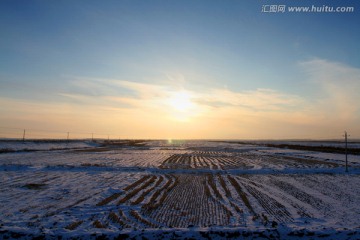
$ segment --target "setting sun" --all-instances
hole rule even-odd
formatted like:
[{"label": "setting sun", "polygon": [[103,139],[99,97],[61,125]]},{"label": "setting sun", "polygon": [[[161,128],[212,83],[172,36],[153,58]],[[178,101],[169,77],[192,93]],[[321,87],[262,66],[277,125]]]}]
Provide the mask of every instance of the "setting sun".
[{"label": "setting sun", "polygon": [[185,122],[189,122],[190,118],[198,114],[199,110],[196,105],[193,101],[194,98],[191,92],[185,91],[180,91],[178,92],[172,92],[169,96],[166,102],[167,102],[169,109],[170,114],[172,119],[178,121]]},{"label": "setting sun", "polygon": [[187,92],[181,91],[183,92],[177,92],[172,95],[169,100],[169,102],[170,106],[174,108],[176,110],[181,112],[185,112],[191,109],[194,105],[192,101],[191,102],[191,97],[189,93]]}]

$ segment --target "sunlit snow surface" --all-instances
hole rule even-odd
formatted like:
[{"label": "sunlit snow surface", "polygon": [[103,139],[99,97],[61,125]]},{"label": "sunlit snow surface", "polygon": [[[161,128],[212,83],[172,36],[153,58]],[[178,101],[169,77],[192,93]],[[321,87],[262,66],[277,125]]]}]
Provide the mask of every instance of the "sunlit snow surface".
[{"label": "sunlit snow surface", "polygon": [[271,148],[257,145],[202,141],[152,141],[116,144],[86,142],[41,142],[1,141],[0,149],[7,149],[0,156],[0,237],[12,237],[31,238],[36,236],[72,238],[95,238],[103,234],[111,239],[116,237],[179,238],[192,237],[196,238],[247,237],[251,238],[268,237],[284,239],[294,239],[306,236],[315,239],[360,239],[360,156],[348,155],[349,173],[345,173],[345,155],[338,154]]}]

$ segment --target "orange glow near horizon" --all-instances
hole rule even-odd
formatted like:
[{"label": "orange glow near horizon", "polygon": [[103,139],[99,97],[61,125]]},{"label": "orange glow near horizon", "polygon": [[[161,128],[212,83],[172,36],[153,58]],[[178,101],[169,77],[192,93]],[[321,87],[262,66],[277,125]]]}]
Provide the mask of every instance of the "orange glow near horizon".
[{"label": "orange glow near horizon", "polygon": [[[298,139],[336,139],[345,129],[352,133],[352,137],[357,138],[360,132],[358,106],[352,103],[359,102],[359,69],[322,60],[306,61],[301,66],[310,71],[309,84],[318,89],[319,97],[310,100],[303,96],[274,89],[239,90],[217,87],[205,86],[198,88],[183,84],[185,77],[179,77],[166,84],[134,82],[118,79],[74,78],[69,87],[79,88],[79,92],[64,91],[57,94],[56,100],[47,102],[34,99],[16,99],[9,97],[0,97],[0,123],[0,137],[22,137],[23,129],[27,129],[26,135],[30,138],[66,137],[69,131],[71,138],[90,138],[94,132],[95,137],[117,139],[121,138],[154,139]],[[100,93],[96,98],[92,92],[95,88]],[[338,81],[338,75],[347,80]]]}]

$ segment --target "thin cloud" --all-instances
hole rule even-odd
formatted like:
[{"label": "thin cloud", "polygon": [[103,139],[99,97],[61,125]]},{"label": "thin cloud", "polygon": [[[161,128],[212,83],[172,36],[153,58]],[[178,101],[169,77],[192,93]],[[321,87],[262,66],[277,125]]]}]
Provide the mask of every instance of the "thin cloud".
[{"label": "thin cloud", "polygon": [[[183,90],[189,93],[193,102],[198,105],[204,107],[241,107],[250,109],[254,111],[288,111],[292,108],[299,108],[305,102],[301,97],[284,93],[270,89],[258,89],[253,91],[235,92],[228,89],[213,89],[205,89],[201,92],[195,92],[188,90]],[[96,86],[99,92],[104,94],[97,97],[101,99],[106,99],[110,101],[131,103],[134,107],[150,106],[155,107],[158,105],[163,108],[166,102],[179,88],[172,89],[168,86],[157,84],[151,84],[112,79],[83,79],[75,85],[82,86],[84,90]],[[111,88],[114,92],[114,88],[126,90],[124,96],[114,95],[106,95],[106,89]],[[91,101],[92,93],[88,96],[63,93],[60,95],[83,100],[87,98]]]},{"label": "thin cloud", "polygon": [[308,76],[311,82],[319,91],[319,96],[315,105],[316,110],[325,116],[331,119],[337,119],[345,121],[349,121],[359,119],[360,107],[360,93],[359,95],[360,87],[360,69],[348,66],[341,63],[333,62],[321,59],[315,59],[305,62],[301,62],[300,65]]},{"label": "thin cloud", "polygon": [[286,94],[275,90],[269,89],[258,89],[253,91],[235,92],[231,91],[227,89],[211,89],[208,94],[203,94],[203,98],[199,100],[201,104],[208,105],[214,107],[221,107],[225,106],[240,107],[248,108],[249,110],[258,111],[289,111],[290,108],[299,108],[304,101],[301,97],[294,95]]},{"label": "thin cloud", "polygon": [[[157,83],[145,83],[116,79],[88,78],[74,77],[66,90],[57,94],[61,97],[58,103],[37,102],[36,100],[20,101],[13,99],[0,99],[3,111],[8,118],[23,119],[41,124],[48,122],[54,122],[67,128],[72,121],[83,125],[84,129],[96,126],[96,131],[104,132],[103,128],[112,129],[134,136],[165,137],[163,136],[197,138],[263,138],[280,137],[284,138],[299,137],[312,137],[323,136],[336,137],[345,129],[349,130],[353,136],[358,136],[360,130],[358,126],[360,111],[359,107],[360,97],[360,70],[346,65],[318,59],[298,63],[305,73],[305,80],[317,93],[312,99],[273,89],[257,89],[250,91],[234,91],[229,88],[212,88],[204,86],[200,91],[194,91],[177,86]],[[179,96],[178,92],[187,93],[179,95],[187,97],[186,111],[178,111],[174,104],[174,97]]]}]

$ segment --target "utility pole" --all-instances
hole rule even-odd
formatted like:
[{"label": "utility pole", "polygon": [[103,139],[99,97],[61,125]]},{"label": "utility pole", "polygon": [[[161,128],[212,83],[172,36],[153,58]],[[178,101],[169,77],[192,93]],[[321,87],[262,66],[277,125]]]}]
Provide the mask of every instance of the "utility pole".
[{"label": "utility pole", "polygon": [[345,162],[346,166],[345,171],[348,172],[348,159],[347,144],[348,136],[351,136],[347,134],[347,132],[346,130],[344,134],[345,140]]},{"label": "utility pole", "polygon": [[25,141],[25,132],[26,132],[24,128],[23,135],[23,141]]}]

